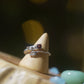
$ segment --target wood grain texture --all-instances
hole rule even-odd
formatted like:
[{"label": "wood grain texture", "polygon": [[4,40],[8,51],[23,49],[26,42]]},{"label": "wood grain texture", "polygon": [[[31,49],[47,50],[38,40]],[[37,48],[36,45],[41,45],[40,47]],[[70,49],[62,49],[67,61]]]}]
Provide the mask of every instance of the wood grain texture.
[{"label": "wood grain texture", "polygon": [[[32,57],[30,53],[26,54],[22,59],[19,64],[20,66],[33,70],[37,71],[41,73],[45,73],[48,74],[49,64],[49,54],[47,55],[48,54],[43,54],[44,51],[47,52],[48,52],[49,48],[49,38],[47,33],[42,34],[44,35],[40,35],[42,36],[38,39],[34,45],[34,47],[38,45],[39,43],[41,46],[41,50],[36,50],[39,51],[43,51],[42,53],[38,54],[34,57]],[[31,49],[30,48],[30,50],[31,50]],[[33,50],[32,49],[32,51],[33,51]]]},{"label": "wood grain texture", "polygon": [[19,58],[17,61],[17,58],[7,54],[0,52],[0,84],[51,84],[49,80],[50,76],[47,76],[49,75],[39,73],[32,70],[27,69],[23,67],[18,66],[18,64],[20,60]]},{"label": "wood grain texture", "polygon": [[0,52],[0,58],[12,63],[18,65],[21,59],[14,56],[6,53]]}]

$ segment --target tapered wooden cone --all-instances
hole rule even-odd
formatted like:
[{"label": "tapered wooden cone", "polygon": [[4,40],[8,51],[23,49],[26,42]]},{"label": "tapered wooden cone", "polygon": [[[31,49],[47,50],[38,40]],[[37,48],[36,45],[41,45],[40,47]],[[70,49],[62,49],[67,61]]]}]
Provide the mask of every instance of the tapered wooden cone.
[{"label": "tapered wooden cone", "polygon": [[27,69],[23,67],[18,66],[18,64],[20,60],[20,59],[8,54],[1,52],[0,53],[0,84],[51,84],[49,80],[51,76],[44,74],[40,73]]},{"label": "tapered wooden cone", "polygon": [[48,34],[46,33],[44,33],[37,41],[34,45],[34,46],[38,44],[41,44],[42,45],[42,49],[46,51],[50,50],[49,49],[49,41]]},{"label": "tapered wooden cone", "polygon": [[[48,66],[49,62],[48,64],[49,59],[49,56],[48,55],[40,54],[36,57],[31,57],[31,55],[30,54],[26,54],[24,58],[20,61],[19,65],[33,70],[36,71],[43,73],[48,73]],[[42,45],[42,49],[46,51],[48,51],[49,47],[48,43],[49,45],[48,39],[49,41],[48,36],[48,34],[46,33],[44,33],[38,40],[34,45],[35,46],[37,44],[41,44]]]}]

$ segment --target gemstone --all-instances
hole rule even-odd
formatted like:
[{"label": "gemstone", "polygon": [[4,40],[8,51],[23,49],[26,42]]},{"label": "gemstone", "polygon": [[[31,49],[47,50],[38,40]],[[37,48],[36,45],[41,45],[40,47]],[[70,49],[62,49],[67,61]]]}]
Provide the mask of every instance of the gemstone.
[{"label": "gemstone", "polygon": [[61,77],[65,80],[67,84],[84,84],[84,72],[73,70],[67,70],[63,72],[62,71]]},{"label": "gemstone", "polygon": [[35,47],[31,46],[30,45],[29,50],[34,50],[34,48]]},{"label": "gemstone", "polygon": [[29,54],[32,56],[36,56],[37,52],[33,51]]},{"label": "gemstone", "polygon": [[50,80],[51,83],[58,84],[66,84],[64,79],[60,78],[62,77],[54,76],[56,77],[51,77]]},{"label": "gemstone", "polygon": [[41,44],[37,44],[37,48],[41,48],[42,47]]},{"label": "gemstone", "polygon": [[54,67],[53,67],[49,69],[49,73],[56,75],[60,73],[59,72],[58,68]]}]

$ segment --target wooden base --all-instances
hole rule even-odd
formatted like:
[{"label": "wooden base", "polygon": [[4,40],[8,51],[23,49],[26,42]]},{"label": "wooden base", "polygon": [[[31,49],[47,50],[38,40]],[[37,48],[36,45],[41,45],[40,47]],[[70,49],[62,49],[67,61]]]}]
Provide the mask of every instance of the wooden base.
[{"label": "wooden base", "polygon": [[20,61],[20,59],[10,55],[0,52],[0,84],[51,84],[49,80],[50,76],[45,74],[43,74],[30,70],[23,67],[18,66],[18,64]]}]

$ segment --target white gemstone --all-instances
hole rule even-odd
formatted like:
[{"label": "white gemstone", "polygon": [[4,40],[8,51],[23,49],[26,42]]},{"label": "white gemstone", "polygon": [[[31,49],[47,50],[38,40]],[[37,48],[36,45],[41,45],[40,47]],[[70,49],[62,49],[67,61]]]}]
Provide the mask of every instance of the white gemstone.
[{"label": "white gemstone", "polygon": [[34,51],[33,51],[29,54],[32,56],[36,56],[37,53]]},{"label": "white gemstone", "polygon": [[29,49],[30,50],[34,50],[34,46],[30,46]]}]

